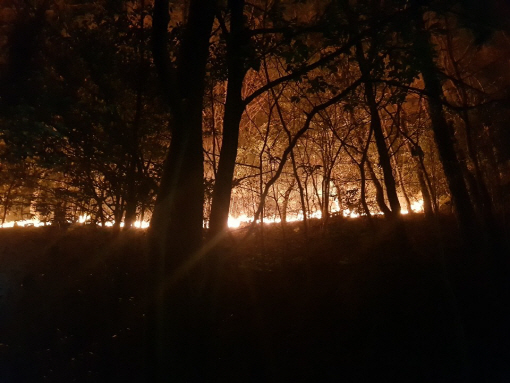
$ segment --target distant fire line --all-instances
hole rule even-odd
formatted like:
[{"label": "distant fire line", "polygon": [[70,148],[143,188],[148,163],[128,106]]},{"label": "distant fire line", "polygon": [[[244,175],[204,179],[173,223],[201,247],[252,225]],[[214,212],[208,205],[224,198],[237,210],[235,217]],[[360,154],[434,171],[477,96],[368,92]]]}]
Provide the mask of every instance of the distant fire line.
[{"label": "distant fire line", "polygon": [[[45,222],[41,221],[36,218],[28,220],[9,221],[0,226],[1,228],[24,227],[38,227],[51,226],[51,222]],[[234,229],[241,227],[243,225],[247,225],[253,223],[253,217],[249,217],[246,215],[242,214],[236,217],[229,216],[228,221],[228,227]],[[416,213],[423,212],[423,200],[419,200],[411,203],[411,210]],[[78,221],[74,224],[83,225],[91,224],[91,215],[79,215]],[[360,214],[349,209],[342,210],[342,216],[348,218],[356,218],[360,217]],[[144,229],[149,227],[150,222],[146,221],[135,221],[133,226],[138,229]],[[303,221],[303,214],[299,212],[299,214],[285,218],[287,222]],[[267,224],[281,223],[281,218],[272,218],[268,217],[263,219],[263,222]],[[316,219],[321,219],[322,215],[321,211],[317,211],[308,215],[307,218]],[[109,221],[105,223],[106,228],[114,226],[113,222]],[[402,209],[400,213],[404,215],[409,213],[407,209]],[[335,209],[331,212],[336,215],[341,210]],[[382,212],[375,212],[374,215],[382,215]],[[121,222],[120,227],[124,227],[124,222]]]}]

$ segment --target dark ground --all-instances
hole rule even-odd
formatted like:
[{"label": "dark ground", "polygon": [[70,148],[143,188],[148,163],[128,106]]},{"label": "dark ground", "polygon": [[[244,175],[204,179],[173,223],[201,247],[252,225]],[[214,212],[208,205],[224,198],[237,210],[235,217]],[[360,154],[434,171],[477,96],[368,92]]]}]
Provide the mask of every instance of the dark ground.
[{"label": "dark ground", "polygon": [[[203,381],[246,382],[510,382],[510,353],[509,308],[497,292],[492,274],[486,270],[483,260],[490,256],[482,251],[475,258],[461,249],[453,221],[446,219],[432,225],[418,217],[406,218],[410,245],[403,245],[400,232],[396,234],[381,220],[373,233],[362,220],[339,220],[330,224],[325,232],[316,222],[306,239],[298,223],[289,225],[284,236],[280,227],[264,229],[264,241],[259,235],[243,240],[243,230],[236,231],[219,250],[221,266],[216,265],[211,283],[203,288],[200,306],[193,309],[209,319],[196,321],[197,334],[193,350],[182,351],[183,365],[195,366]],[[146,283],[149,278],[143,248],[144,232],[115,234],[111,231],[82,227],[62,231],[48,228],[0,229],[0,382],[147,382],[145,365]],[[189,377],[171,376],[170,382],[194,381]]]}]

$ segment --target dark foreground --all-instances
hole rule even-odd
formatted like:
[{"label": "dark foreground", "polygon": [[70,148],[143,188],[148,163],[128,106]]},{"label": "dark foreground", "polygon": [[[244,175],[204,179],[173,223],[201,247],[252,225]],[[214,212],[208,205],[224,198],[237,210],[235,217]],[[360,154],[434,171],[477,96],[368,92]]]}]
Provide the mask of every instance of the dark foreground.
[{"label": "dark foreground", "polygon": [[[401,236],[381,221],[374,232],[361,220],[334,221],[326,230],[312,226],[307,241],[298,224],[289,226],[283,234],[280,228],[266,229],[264,234],[244,241],[240,231],[227,240],[218,253],[220,261],[209,274],[213,277],[202,287],[199,279],[196,284],[202,298],[193,312],[197,313],[193,349],[182,351],[180,363],[191,371],[169,376],[168,382],[209,381],[242,382],[396,382],[510,382],[510,354],[509,307],[497,291],[493,276],[484,263],[489,253],[468,254],[459,244],[454,224],[447,219],[432,225],[417,218],[406,221],[410,244],[403,245]],[[149,279],[143,248],[144,232],[114,234],[110,231],[79,228],[62,232],[44,229],[0,229],[0,382],[147,382],[146,307],[146,286]]]}]

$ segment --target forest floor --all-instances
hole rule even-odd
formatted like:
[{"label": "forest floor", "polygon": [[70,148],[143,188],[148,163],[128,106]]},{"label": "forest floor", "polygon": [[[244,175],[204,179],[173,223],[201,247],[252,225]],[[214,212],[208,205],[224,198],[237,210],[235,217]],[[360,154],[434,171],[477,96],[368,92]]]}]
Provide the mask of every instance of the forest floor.
[{"label": "forest floor", "polygon": [[[221,261],[201,293],[209,304],[194,311],[214,312],[213,320],[196,321],[197,334],[193,349],[183,351],[185,363],[207,374],[172,377],[169,381],[282,382],[510,382],[510,307],[500,294],[485,260],[490,259],[490,251],[480,251],[474,256],[462,248],[453,219],[444,216],[432,224],[417,216],[404,219],[408,241],[383,220],[376,220],[374,228],[361,219],[333,219],[325,228],[313,220],[306,235],[300,223],[289,224],[284,231],[280,225],[269,226],[245,239],[246,229],[235,230],[219,247],[218,254]],[[16,228],[0,230],[0,382],[146,382],[147,283],[150,279],[144,250],[145,231],[115,233],[111,230],[80,227],[64,230],[49,228]]]}]

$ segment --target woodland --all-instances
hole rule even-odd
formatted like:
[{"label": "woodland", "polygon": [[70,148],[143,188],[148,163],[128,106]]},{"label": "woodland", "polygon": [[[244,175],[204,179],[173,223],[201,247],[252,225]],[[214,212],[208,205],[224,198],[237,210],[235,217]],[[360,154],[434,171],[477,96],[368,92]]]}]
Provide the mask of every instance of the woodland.
[{"label": "woodland", "polygon": [[348,381],[504,382],[510,380],[510,305],[510,197],[510,4],[502,0],[307,0],[3,0],[0,9],[0,362],[1,382],[52,381],[231,382]]}]

